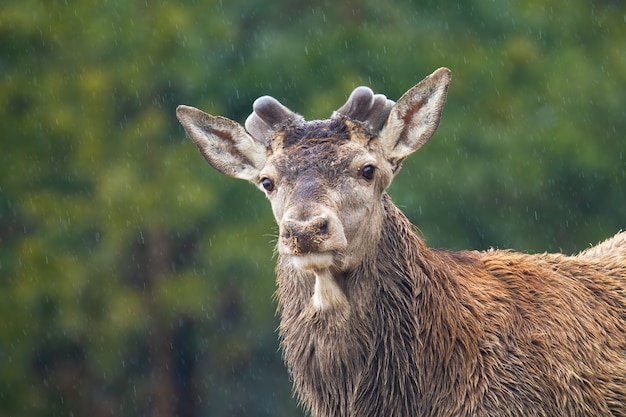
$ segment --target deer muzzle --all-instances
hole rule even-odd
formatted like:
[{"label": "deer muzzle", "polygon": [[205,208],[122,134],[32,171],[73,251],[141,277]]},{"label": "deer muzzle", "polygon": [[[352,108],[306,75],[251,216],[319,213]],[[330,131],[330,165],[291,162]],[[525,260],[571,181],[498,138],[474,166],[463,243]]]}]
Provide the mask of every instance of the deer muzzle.
[{"label": "deer muzzle", "polygon": [[346,239],[338,218],[327,210],[323,210],[319,213],[308,215],[287,212],[280,226],[279,254],[291,257],[295,266],[304,269],[328,268],[346,247]]}]

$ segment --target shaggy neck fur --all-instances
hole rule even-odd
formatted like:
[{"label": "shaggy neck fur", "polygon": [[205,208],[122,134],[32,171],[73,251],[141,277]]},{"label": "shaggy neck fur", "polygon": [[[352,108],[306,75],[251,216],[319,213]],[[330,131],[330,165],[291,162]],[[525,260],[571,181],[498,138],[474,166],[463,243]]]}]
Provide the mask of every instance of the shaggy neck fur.
[{"label": "shaggy neck fur", "polygon": [[[379,244],[370,251],[356,269],[339,276],[315,276],[294,269],[281,260],[278,267],[278,292],[279,308],[282,318],[280,329],[285,358],[294,380],[295,389],[304,405],[311,410],[313,416],[393,415],[402,416],[411,415],[422,401],[422,395],[431,395],[438,388],[429,386],[428,392],[420,393],[422,384],[452,359],[456,338],[473,338],[474,327],[470,317],[464,317],[449,300],[452,289],[446,278],[435,277],[422,258],[428,255],[428,250],[414,232],[412,226],[385,195],[383,201],[385,215],[381,226]],[[325,289],[333,288],[332,294],[342,294],[345,298],[329,304],[327,295],[321,295],[320,280]],[[450,386],[437,391],[444,402]],[[381,396],[380,385],[386,386],[387,394]],[[445,358],[433,357],[444,351]],[[449,375],[457,380],[462,375]],[[384,414],[393,408],[393,414]],[[421,341],[415,344],[416,335]]]},{"label": "shaggy neck fur", "polygon": [[411,416],[575,416],[579,415],[626,416],[626,325],[624,318],[626,295],[624,256],[605,243],[602,254],[613,253],[616,260],[610,270],[605,263],[556,254],[529,255],[503,251],[473,252],[449,252],[426,248],[407,220],[385,195],[383,199],[383,214],[377,241],[354,270],[322,278],[331,280],[343,296],[339,302],[325,303],[326,298],[316,299],[315,274],[294,269],[284,258],[278,261],[278,309],[281,316],[280,333],[285,359],[301,403],[316,417],[328,416],[345,417],[368,416],[402,417]]}]

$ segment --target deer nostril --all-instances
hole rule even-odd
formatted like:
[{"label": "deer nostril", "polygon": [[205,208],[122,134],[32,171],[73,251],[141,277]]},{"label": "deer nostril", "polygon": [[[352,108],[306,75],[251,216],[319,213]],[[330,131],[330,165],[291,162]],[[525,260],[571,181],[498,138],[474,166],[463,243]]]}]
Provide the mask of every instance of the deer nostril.
[{"label": "deer nostril", "polygon": [[320,234],[328,234],[329,232],[329,224],[328,219],[322,219],[318,225]]}]

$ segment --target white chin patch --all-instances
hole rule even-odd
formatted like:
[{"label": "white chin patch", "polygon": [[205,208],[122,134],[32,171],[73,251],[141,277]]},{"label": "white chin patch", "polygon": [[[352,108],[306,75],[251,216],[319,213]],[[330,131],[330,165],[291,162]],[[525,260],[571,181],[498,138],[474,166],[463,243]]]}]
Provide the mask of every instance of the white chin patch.
[{"label": "white chin patch", "polygon": [[316,253],[299,256],[292,255],[290,259],[294,267],[298,269],[307,270],[312,270],[325,269],[330,267],[333,263],[334,256],[329,252],[323,253]]},{"label": "white chin patch", "polygon": [[347,298],[330,271],[330,267],[334,264],[335,258],[331,252],[309,254],[301,256],[291,255],[290,260],[295,268],[302,270],[314,272],[315,280],[314,291],[311,302],[312,306],[315,311],[326,311],[348,306]]},{"label": "white chin patch", "polygon": [[330,271],[326,269],[327,270],[320,270],[315,272],[315,280],[314,293],[312,299],[313,308],[318,311],[323,311],[328,310],[342,306],[342,305],[347,306],[348,302],[344,293],[335,280]]}]

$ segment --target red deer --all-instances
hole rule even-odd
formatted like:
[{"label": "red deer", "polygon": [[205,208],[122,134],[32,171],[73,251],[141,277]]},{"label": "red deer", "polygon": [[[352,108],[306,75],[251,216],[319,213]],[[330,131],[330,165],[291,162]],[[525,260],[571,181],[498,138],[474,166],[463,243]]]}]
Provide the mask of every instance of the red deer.
[{"label": "red deer", "polygon": [[364,417],[453,416],[626,416],[626,231],[574,257],[561,254],[527,254],[501,250],[455,252],[428,248],[410,223],[392,202],[386,191],[405,158],[427,142],[439,124],[451,73],[443,67],[406,92],[396,103],[359,86],[329,120],[307,121],[268,95],[256,100],[244,127],[224,117],[211,116],[192,107],[178,106],[177,117],[208,163],[224,174],[253,182],[267,195],[279,228],[277,272],[277,292],[281,346],[299,401],[312,416]]}]

